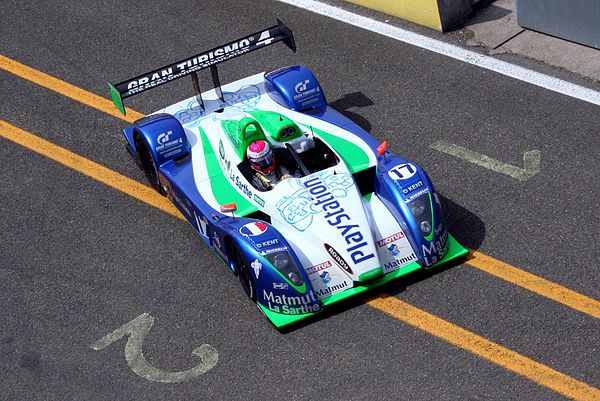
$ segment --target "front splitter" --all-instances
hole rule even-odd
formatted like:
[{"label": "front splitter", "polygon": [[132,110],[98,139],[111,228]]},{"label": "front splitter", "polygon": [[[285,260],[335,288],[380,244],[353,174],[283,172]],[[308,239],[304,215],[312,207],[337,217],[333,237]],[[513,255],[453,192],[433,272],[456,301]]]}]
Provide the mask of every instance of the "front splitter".
[{"label": "front splitter", "polygon": [[[424,268],[416,262],[413,262],[372,281],[365,283],[355,283],[354,287],[332,295],[321,300],[324,306],[331,305],[382,286],[392,281]],[[320,314],[325,308],[318,312],[294,315],[283,314],[275,312],[260,304],[257,304],[260,309],[277,329],[279,329]],[[449,235],[448,240],[449,248],[445,256],[438,262],[427,269],[433,269],[454,260],[468,255],[468,250],[458,243],[453,236]]]}]

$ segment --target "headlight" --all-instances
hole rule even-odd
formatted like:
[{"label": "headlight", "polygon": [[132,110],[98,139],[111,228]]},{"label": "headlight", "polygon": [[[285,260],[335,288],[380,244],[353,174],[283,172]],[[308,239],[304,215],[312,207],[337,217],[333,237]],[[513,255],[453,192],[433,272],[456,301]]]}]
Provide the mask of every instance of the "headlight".
[{"label": "headlight", "polygon": [[293,284],[296,286],[300,286],[304,283],[303,279],[298,270],[298,268],[295,264],[291,256],[286,250],[282,252],[269,254],[263,256],[271,263],[271,265],[275,268]]},{"label": "headlight", "polygon": [[431,232],[431,223],[430,223],[427,221],[422,221],[420,225],[421,232],[422,232],[424,236],[428,236]]},{"label": "headlight", "polygon": [[409,204],[409,207],[413,216],[417,217],[421,215],[422,215],[426,208],[426,207],[418,198]]},{"label": "headlight", "polygon": [[289,264],[290,258],[288,254],[286,253],[280,253],[275,256],[273,261],[274,267],[278,269],[278,270],[282,270],[286,268]]},{"label": "headlight", "polygon": [[409,209],[415,219],[420,230],[422,234],[426,237],[430,235],[432,231],[432,211],[431,206],[430,193],[426,192],[419,196],[413,200],[408,204]]}]

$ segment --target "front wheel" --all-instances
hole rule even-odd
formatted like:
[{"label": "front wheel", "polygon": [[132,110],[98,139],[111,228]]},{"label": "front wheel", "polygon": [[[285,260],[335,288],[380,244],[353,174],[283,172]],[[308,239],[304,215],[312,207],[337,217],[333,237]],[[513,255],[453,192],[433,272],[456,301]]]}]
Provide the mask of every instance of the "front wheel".
[{"label": "front wheel", "polygon": [[233,244],[232,247],[232,257],[236,267],[238,273],[238,277],[240,281],[242,287],[247,296],[254,302],[256,302],[256,289],[253,276],[250,267],[245,259],[242,254],[241,251],[237,245]]},{"label": "front wheel", "polygon": [[157,191],[163,195],[166,195],[161,187],[158,176],[158,171],[156,163],[146,142],[139,136],[136,141],[136,146],[141,162],[142,162],[143,170],[151,186]]}]

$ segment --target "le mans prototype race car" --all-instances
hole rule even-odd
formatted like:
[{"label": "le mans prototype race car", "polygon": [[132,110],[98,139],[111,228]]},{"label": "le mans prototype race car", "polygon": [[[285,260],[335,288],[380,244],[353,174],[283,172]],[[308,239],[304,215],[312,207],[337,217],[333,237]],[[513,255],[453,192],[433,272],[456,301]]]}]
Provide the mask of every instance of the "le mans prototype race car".
[{"label": "le mans prototype race car", "polygon": [[[275,326],[279,328],[321,312],[326,306],[366,291],[417,270],[431,268],[468,253],[447,231],[438,196],[429,178],[420,166],[393,154],[356,124],[328,106],[321,86],[311,71],[304,66],[293,66],[251,76],[221,87],[216,64],[281,41],[295,52],[295,43],[291,30],[279,20],[277,25],[205,52],[109,87],[113,103],[125,114],[123,99],[190,74],[196,95],[143,118],[124,130],[128,150],[156,190],[170,199],[204,240],[239,278],[243,289]],[[265,140],[273,150],[275,160],[292,173],[269,189],[260,191],[252,185],[254,173],[246,157],[247,147],[255,140]],[[209,68],[214,89],[200,93],[197,71]]]}]

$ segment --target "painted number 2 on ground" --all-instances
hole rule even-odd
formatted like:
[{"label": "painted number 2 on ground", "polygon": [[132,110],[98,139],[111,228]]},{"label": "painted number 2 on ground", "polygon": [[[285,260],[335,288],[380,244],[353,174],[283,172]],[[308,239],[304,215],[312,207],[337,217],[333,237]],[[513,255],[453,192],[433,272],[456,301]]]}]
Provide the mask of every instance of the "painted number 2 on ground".
[{"label": "painted number 2 on ground", "polygon": [[146,361],[142,352],[142,345],[145,337],[150,330],[154,322],[154,318],[150,315],[145,313],[120,327],[111,333],[103,337],[91,345],[94,350],[99,351],[105,348],[125,336],[127,336],[127,341],[125,347],[125,358],[132,371],[143,378],[153,381],[167,383],[174,383],[186,381],[193,379],[207,372],[215,366],[218,360],[218,353],[216,349],[208,344],[203,344],[191,352],[202,360],[199,364],[187,370],[182,371],[170,372],[160,370],[151,365]]}]

